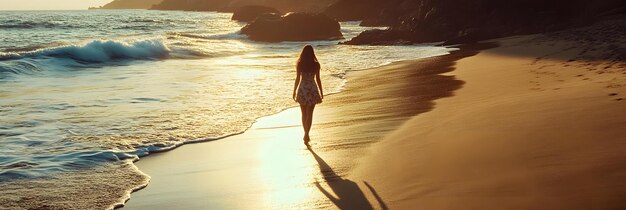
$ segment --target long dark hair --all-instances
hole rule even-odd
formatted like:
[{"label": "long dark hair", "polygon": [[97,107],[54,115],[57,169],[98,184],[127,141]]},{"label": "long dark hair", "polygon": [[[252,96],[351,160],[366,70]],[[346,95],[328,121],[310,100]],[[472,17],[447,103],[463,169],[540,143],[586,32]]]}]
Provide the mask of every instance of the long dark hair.
[{"label": "long dark hair", "polygon": [[310,72],[319,70],[319,63],[314,52],[314,48],[310,45],[306,45],[303,49],[297,62],[297,69],[302,72]]}]

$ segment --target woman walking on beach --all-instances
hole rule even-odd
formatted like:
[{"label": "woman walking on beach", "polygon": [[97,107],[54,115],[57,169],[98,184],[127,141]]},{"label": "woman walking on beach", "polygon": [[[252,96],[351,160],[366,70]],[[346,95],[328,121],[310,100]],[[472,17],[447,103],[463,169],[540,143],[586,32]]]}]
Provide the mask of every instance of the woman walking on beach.
[{"label": "woman walking on beach", "polygon": [[313,112],[316,104],[321,103],[323,98],[323,91],[320,76],[320,65],[316,57],[312,45],[306,45],[303,49],[297,62],[296,68],[297,70],[297,75],[295,81],[293,93],[293,99],[300,104],[302,116],[302,122],[304,130],[304,136],[303,138],[305,145],[309,146],[310,136],[309,138],[309,133],[312,123]]}]

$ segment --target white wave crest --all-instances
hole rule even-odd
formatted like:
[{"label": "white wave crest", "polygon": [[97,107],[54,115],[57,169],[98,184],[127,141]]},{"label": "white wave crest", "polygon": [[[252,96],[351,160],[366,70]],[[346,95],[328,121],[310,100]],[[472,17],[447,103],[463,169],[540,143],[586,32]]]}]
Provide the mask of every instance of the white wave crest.
[{"label": "white wave crest", "polygon": [[155,39],[153,40],[143,40],[130,42],[107,40],[95,40],[83,45],[74,45],[40,49],[31,52],[7,54],[3,55],[4,59],[11,59],[30,58],[43,57],[66,58],[89,63],[93,62],[100,63],[115,60],[129,59],[142,60],[161,59],[167,57],[170,52],[170,48],[161,40]]}]

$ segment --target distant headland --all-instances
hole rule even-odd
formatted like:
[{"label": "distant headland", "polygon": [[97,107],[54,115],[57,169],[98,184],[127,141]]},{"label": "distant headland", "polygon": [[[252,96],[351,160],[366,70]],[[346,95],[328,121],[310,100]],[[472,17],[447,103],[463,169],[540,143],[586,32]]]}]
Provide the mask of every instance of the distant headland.
[{"label": "distant headland", "polygon": [[88,8],[91,10],[96,9],[150,9],[153,5],[161,3],[164,0],[115,0],[105,5],[98,7],[92,7]]},{"label": "distant headland", "polygon": [[308,0],[294,1],[272,0],[188,0],[184,1],[176,0],[115,0],[110,3],[99,7],[92,7],[88,9],[141,9],[164,10],[202,11],[232,12],[243,6],[256,5],[261,5],[275,8],[282,11],[295,11],[318,12],[325,10],[328,6],[337,0]]}]

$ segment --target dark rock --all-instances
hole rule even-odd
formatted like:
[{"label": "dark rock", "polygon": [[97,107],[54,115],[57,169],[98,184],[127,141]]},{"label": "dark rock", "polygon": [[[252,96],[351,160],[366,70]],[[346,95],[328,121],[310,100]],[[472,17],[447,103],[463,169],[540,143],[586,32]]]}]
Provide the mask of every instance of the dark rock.
[{"label": "dark rock", "polygon": [[249,23],[241,29],[241,33],[248,35],[251,40],[271,42],[290,41],[302,41],[325,40],[337,40],[343,38],[343,36],[340,30],[340,24],[335,20],[323,14],[301,13],[289,13],[285,15],[278,17],[274,15],[264,15],[260,16],[254,21]]},{"label": "dark rock", "polygon": [[277,20],[275,19],[279,19],[283,16],[277,13],[263,13],[265,14],[260,14],[261,15],[257,16],[257,18],[268,19]]},{"label": "dark rock", "polygon": [[388,45],[405,44],[410,42],[407,39],[407,34],[399,31],[374,29],[372,30],[368,30],[363,32],[358,36],[348,41],[340,43],[342,44],[355,45],[369,44],[370,45]]},{"label": "dark rock", "polygon": [[280,13],[277,9],[269,7],[257,5],[253,5],[249,6],[245,6],[241,7],[234,12],[232,18],[230,19],[234,20],[246,22],[249,22],[254,20],[259,16],[266,13],[271,13],[280,14]]},{"label": "dark rock", "polygon": [[[339,21],[354,21],[363,20],[371,16],[379,11],[380,7],[386,3],[388,3],[382,0],[339,0],[329,6],[323,13]],[[389,3],[397,1],[395,0],[391,0]]]},{"label": "dark rock", "polygon": [[229,12],[232,10],[228,6],[230,2],[229,0],[163,0],[161,3],[153,5],[150,9],[155,10],[174,10],[195,11],[214,11]]},{"label": "dark rock", "polygon": [[[297,11],[318,12],[328,7],[328,5],[337,0],[162,0],[162,2],[152,7],[151,9],[160,10],[175,10],[198,11],[210,11],[229,12],[233,12],[242,7],[252,5],[260,5],[278,9],[280,11]],[[134,0],[138,2],[142,0]],[[145,0],[149,2],[153,0]]]},{"label": "dark rock", "polygon": [[100,7],[91,7],[88,9],[147,9],[151,7],[152,5],[157,4],[161,2],[161,0],[114,0]]},{"label": "dark rock", "polygon": [[497,0],[340,0],[328,7],[324,13],[339,20],[362,20],[361,26],[390,26],[389,31],[366,32],[345,43],[352,44],[372,44],[406,42],[414,43],[444,41],[448,44],[466,43],[507,36],[547,32],[588,25],[605,16],[612,14],[623,14],[626,9],[626,1],[618,0],[591,1],[585,0],[571,0],[566,2],[557,0],[511,0],[507,1]]},{"label": "dark rock", "polygon": [[391,10],[387,9],[385,10],[380,11],[379,15],[378,15],[374,17],[368,17],[362,20],[360,24],[360,26],[372,27],[389,26],[393,25],[397,20],[396,12]]},{"label": "dark rock", "polygon": [[274,8],[280,11],[299,12],[313,12],[317,13],[323,11],[327,6],[337,0],[227,0],[230,1],[229,6],[235,10],[238,8],[251,5],[259,5]]}]

